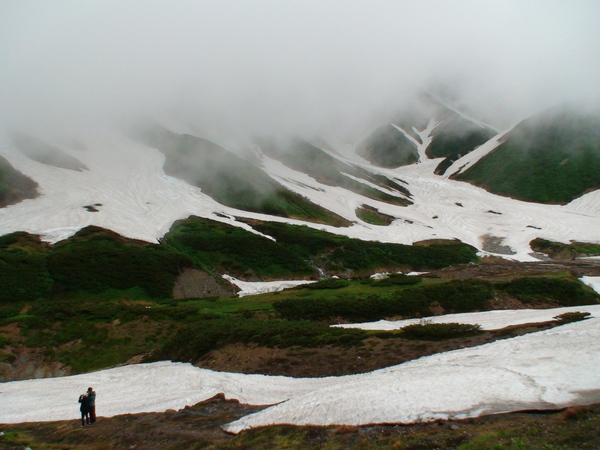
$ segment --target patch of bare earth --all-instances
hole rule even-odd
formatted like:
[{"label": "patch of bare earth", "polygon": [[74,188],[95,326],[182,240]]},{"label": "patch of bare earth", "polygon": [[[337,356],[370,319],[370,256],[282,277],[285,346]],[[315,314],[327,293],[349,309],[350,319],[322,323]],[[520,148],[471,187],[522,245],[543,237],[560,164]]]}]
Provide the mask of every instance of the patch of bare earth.
[{"label": "patch of bare earth", "polygon": [[391,366],[436,353],[480,345],[498,340],[546,329],[556,326],[556,322],[532,324],[508,327],[500,330],[487,331],[475,336],[437,341],[415,341],[397,338],[383,339],[374,337],[366,340],[362,346],[307,348],[273,348],[263,347],[252,344],[232,344],[210,352],[194,364],[199,367],[220,371],[254,374],[282,375],[296,377],[312,377],[335,376],[368,372],[373,370]]}]

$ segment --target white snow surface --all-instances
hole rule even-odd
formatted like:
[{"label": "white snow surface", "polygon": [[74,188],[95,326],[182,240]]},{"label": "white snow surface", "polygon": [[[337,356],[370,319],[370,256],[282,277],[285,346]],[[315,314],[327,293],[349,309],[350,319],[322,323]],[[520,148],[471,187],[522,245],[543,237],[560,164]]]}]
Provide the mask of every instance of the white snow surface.
[{"label": "white snow surface", "polygon": [[[9,382],[0,384],[0,423],[13,423],[77,419],[78,413],[77,396],[91,385],[98,393],[97,411],[99,416],[108,417],[121,414],[179,409],[222,393],[228,398],[255,405],[273,405],[227,425],[225,430],[235,433],[248,428],[277,424],[314,425],[396,423],[409,423],[468,417],[526,409],[550,409],[579,404],[588,404],[600,400],[600,377],[597,368],[600,363],[600,321],[598,308],[591,308],[593,318],[543,331],[469,348],[433,355],[369,373],[337,377],[299,378],[214,372],[183,363],[161,362],[118,367],[87,374],[66,377]],[[539,317],[530,316],[529,320],[536,322],[546,320],[549,311],[538,309]],[[496,312],[480,313],[482,317]]]},{"label": "white snow surface", "polygon": [[495,330],[514,325],[518,325],[530,323],[552,321],[556,316],[567,313],[574,312],[588,312],[592,314],[600,315],[600,305],[586,305],[588,306],[567,307],[541,310],[537,309],[499,310],[483,312],[451,314],[438,316],[427,317],[423,319],[409,319],[393,321],[382,320],[373,322],[331,325],[335,327],[353,329],[390,331],[393,330],[398,330],[409,325],[424,323],[455,323],[479,325],[484,330]]},{"label": "white snow surface", "polygon": [[[372,200],[339,187],[324,185],[307,175],[293,170],[262,154],[263,169],[272,177],[293,191],[353,222],[352,226],[339,228],[241,211],[218,203],[192,185],[163,174],[164,156],[158,151],[119,136],[107,136],[85,143],[87,150],[74,150],[55,142],[48,142],[84,163],[90,170],[76,171],[54,167],[33,161],[17,150],[9,139],[0,137],[0,152],[16,169],[38,182],[42,196],[0,209],[0,235],[22,230],[41,235],[46,241],[55,242],[67,238],[85,226],[94,225],[110,229],[127,237],[155,242],[167,232],[174,221],[194,215],[228,223],[251,230],[249,226],[234,217],[255,218],[300,224],[359,239],[408,244],[427,239],[457,239],[484,251],[486,238],[495,237],[513,253],[504,257],[525,261],[536,260],[529,246],[531,240],[537,237],[567,243],[572,240],[587,242],[600,242],[600,191],[593,191],[564,206],[529,203],[498,196],[469,184],[438,176],[432,173],[440,160],[424,160],[425,151],[436,123],[433,119],[425,130],[414,130],[424,143],[414,142],[421,157],[420,163],[395,169],[385,169],[374,167],[355,155],[354,162],[373,172],[397,179],[411,192],[413,205],[403,207]],[[355,210],[365,203],[396,219],[390,226],[378,226],[366,223],[357,218]],[[456,162],[452,168],[472,163],[474,158],[497,145],[497,137]],[[97,205],[97,213],[86,210],[87,205]]]},{"label": "white snow surface", "polygon": [[237,294],[240,297],[271,292],[275,292],[294,287],[305,284],[309,284],[317,281],[305,280],[273,281],[271,282],[248,282],[240,280],[228,275],[224,275],[223,278],[224,278],[241,289]]},{"label": "white snow surface", "polygon": [[[533,408],[552,408],[600,401],[600,321],[596,308],[580,307],[594,314],[591,319],[485,345],[434,355],[370,373],[349,376],[305,379],[215,372],[180,363],[163,362],[120,367],[77,376],[0,383],[0,423],[11,423],[73,419],[79,415],[76,399],[90,385],[98,391],[98,415],[107,417],[121,414],[182,408],[221,393],[249,404],[275,405],[226,426],[231,433],[257,426],[282,423],[327,425],[332,424],[408,423]],[[414,205],[401,207],[378,202],[334,186],[327,186],[264,156],[264,170],[286,187],[356,223],[344,229],[307,223],[311,227],[362,239],[409,244],[426,239],[457,239],[483,250],[487,237],[496,237],[514,253],[503,256],[525,261],[535,260],[528,243],[536,237],[562,242],[577,241],[600,242],[600,191],[594,191],[564,206],[531,204],[493,195],[479,188],[432,174],[438,159],[396,169],[382,169],[369,166],[359,158],[355,161],[370,170],[401,180],[411,192]],[[234,217],[266,219],[298,224],[302,222],[241,211],[221,205],[191,185],[163,174],[164,156],[156,150],[117,136],[85,142],[87,149],[78,151],[50,142],[84,163],[90,169],[79,172],[40,164],[21,154],[7,139],[0,139],[0,153],[18,170],[39,183],[42,196],[0,209],[0,234],[22,231],[39,234],[50,243],[65,239],[89,224],[111,229],[127,237],[157,242],[176,220],[195,215],[251,229]],[[364,203],[397,218],[389,227],[375,226],[360,221],[353,211]],[[529,314],[525,321],[543,321],[556,311],[518,311],[514,316]],[[476,316],[479,324],[488,321],[499,323],[497,311]],[[427,130],[417,131],[423,139],[435,127],[433,120]],[[583,281],[597,289],[600,283],[594,277]],[[84,206],[97,204],[98,212],[89,212]],[[427,138],[417,150],[423,156]],[[503,318],[505,324],[517,319]]]}]

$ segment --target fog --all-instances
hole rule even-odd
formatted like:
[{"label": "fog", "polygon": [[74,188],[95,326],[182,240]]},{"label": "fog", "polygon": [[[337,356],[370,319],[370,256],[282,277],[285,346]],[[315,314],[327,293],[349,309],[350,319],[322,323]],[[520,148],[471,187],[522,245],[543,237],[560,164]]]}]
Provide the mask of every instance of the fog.
[{"label": "fog", "polygon": [[95,131],[110,126],[126,126],[142,117],[181,123],[203,132],[232,134],[281,132],[312,133],[355,130],[363,124],[378,121],[408,102],[414,92],[427,89],[499,127],[560,102],[573,101],[595,105],[600,101],[600,2],[593,1],[383,1],[335,0],[109,1],[20,1],[0,0],[0,125],[35,133]]}]

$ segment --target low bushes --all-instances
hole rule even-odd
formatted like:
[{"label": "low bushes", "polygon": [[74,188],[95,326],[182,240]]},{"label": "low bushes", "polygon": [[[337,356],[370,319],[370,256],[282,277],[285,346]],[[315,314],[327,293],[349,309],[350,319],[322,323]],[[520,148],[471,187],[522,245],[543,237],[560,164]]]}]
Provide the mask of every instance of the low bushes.
[{"label": "low bushes", "polygon": [[361,330],[353,330],[337,328],[332,328],[326,325],[307,321],[266,321],[235,317],[223,317],[197,321],[181,329],[152,359],[170,359],[180,361],[195,361],[209,351],[228,344],[241,343],[251,343],[263,346],[276,346],[284,348],[293,346],[312,347],[321,347],[327,345],[359,345],[367,334]]},{"label": "low bushes", "polygon": [[67,291],[80,291],[92,293],[98,293],[111,289],[125,290],[136,287],[140,288],[151,298],[171,298],[174,281],[182,269],[193,265],[191,259],[168,246],[134,242],[129,242],[114,233],[88,227],[64,243],[58,243],[48,258],[48,270],[60,289]]},{"label": "low bushes", "polygon": [[561,306],[578,306],[598,303],[598,295],[590,289],[587,288],[577,280],[567,278],[525,277],[510,281],[496,284],[497,289],[502,290],[517,298],[525,303],[546,302]]},{"label": "low bushes", "polygon": [[349,297],[343,298],[311,299],[295,298],[278,301],[273,303],[274,309],[284,318],[291,320],[322,320],[329,321],[337,318],[352,321],[366,321],[382,319],[387,317],[398,316],[413,317],[430,315],[429,307],[434,303],[438,303],[448,312],[463,312],[480,310],[484,308],[486,302],[493,297],[493,291],[491,283],[483,281],[451,281],[451,282],[412,287],[400,290],[393,294],[379,295],[370,295],[366,297],[356,298]]},{"label": "low bushes", "polygon": [[422,323],[420,324],[415,324],[404,327],[401,329],[403,338],[419,340],[439,340],[466,337],[482,333],[480,325],[453,323]]},{"label": "low bushes", "polygon": [[562,324],[570,323],[584,320],[590,317],[592,315],[588,312],[568,312],[554,317],[555,320]]}]

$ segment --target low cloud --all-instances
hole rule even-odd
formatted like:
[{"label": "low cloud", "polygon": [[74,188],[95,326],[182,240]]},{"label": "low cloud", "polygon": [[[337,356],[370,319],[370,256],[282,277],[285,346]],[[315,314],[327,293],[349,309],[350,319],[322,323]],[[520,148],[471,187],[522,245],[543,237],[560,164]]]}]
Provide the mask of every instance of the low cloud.
[{"label": "low cloud", "polygon": [[600,3],[593,1],[562,2],[554,1],[372,1],[344,0],[283,2],[278,0],[170,1],[85,1],[39,2],[25,1],[0,3],[0,120],[4,126],[40,132],[51,130],[93,130],[108,126],[124,126],[143,117],[176,121],[205,132],[238,134],[280,132],[319,133],[331,130],[352,130],[361,124],[377,120],[406,103],[415,90],[432,90],[493,123],[504,124],[563,101],[576,101],[598,104],[600,97]]}]

